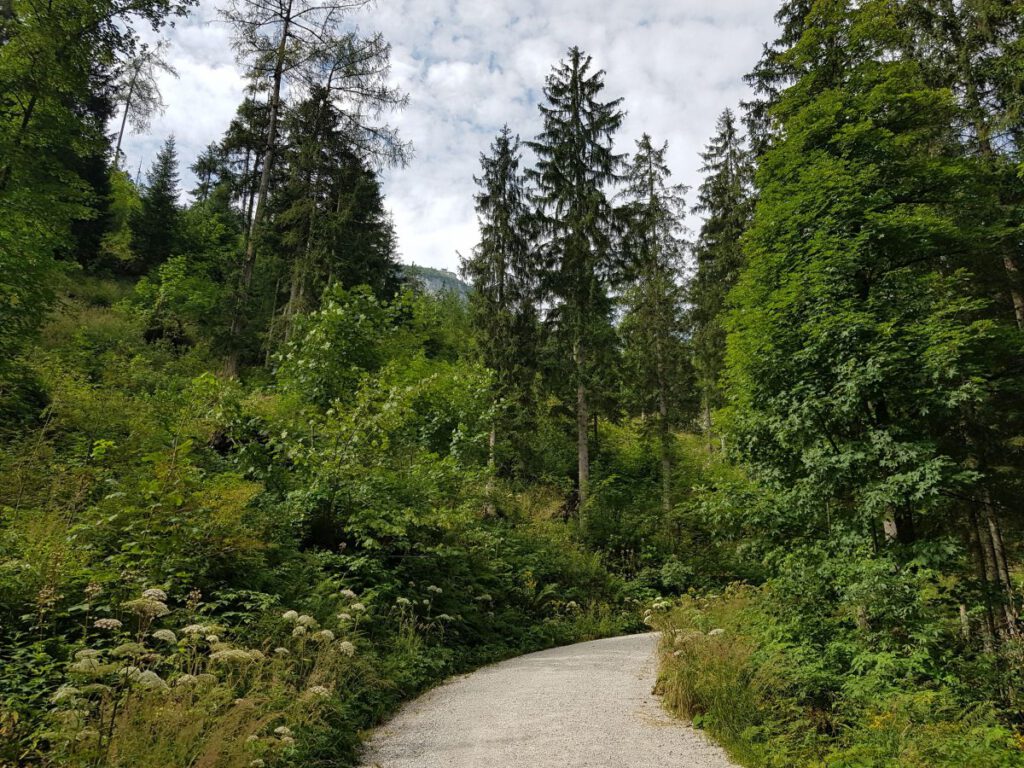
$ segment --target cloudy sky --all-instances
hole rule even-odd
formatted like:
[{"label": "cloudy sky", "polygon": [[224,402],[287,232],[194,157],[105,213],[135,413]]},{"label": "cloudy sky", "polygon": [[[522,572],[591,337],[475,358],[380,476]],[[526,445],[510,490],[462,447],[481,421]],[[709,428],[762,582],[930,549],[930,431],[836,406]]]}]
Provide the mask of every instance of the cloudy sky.
[{"label": "cloudy sky", "polygon": [[[775,0],[399,0],[381,0],[350,18],[363,32],[380,31],[392,44],[393,80],[410,94],[409,107],[391,121],[415,147],[409,166],[385,172],[385,188],[396,222],[403,262],[457,269],[457,251],[468,252],[477,240],[472,198],[479,157],[505,122],[524,138],[532,138],[541,127],[537,107],[545,77],[570,45],[580,45],[606,72],[606,98],[624,97],[628,115],[617,142],[619,150],[629,150],[644,131],[670,144],[670,164],[677,179],[694,188],[700,181],[698,152],[712,133],[717,115],[748,95],[741,78],[758,58],[762,42],[774,37]],[[183,167],[187,167],[206,144],[220,138],[242,96],[243,81],[230,47],[230,31],[217,17],[218,0],[201,0],[200,8],[165,34],[171,41],[169,57],[181,77],[161,81],[167,113],[154,120],[148,135],[126,137],[124,145],[130,171],[147,168],[165,135],[175,134]]]}]

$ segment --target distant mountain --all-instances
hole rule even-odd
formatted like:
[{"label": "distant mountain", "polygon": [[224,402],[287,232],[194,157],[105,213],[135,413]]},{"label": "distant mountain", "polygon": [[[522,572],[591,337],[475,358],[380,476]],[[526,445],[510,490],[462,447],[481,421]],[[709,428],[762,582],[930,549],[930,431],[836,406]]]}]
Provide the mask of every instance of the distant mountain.
[{"label": "distant mountain", "polygon": [[462,299],[467,299],[472,290],[472,286],[462,280],[454,273],[446,270],[414,265],[402,265],[402,271],[406,277],[421,284],[426,291],[433,294],[448,292],[457,293]]}]

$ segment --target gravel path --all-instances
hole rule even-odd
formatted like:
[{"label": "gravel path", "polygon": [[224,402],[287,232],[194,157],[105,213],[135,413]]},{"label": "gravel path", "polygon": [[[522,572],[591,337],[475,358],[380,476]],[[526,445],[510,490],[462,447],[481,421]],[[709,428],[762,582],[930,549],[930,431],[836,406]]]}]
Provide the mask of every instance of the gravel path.
[{"label": "gravel path", "polygon": [[651,691],[655,681],[657,635],[645,634],[597,641],[557,648],[512,659],[451,680],[404,707],[393,720],[376,731],[367,748],[364,767],[380,768],[734,768],[721,749],[708,743],[703,735],[667,716]]}]

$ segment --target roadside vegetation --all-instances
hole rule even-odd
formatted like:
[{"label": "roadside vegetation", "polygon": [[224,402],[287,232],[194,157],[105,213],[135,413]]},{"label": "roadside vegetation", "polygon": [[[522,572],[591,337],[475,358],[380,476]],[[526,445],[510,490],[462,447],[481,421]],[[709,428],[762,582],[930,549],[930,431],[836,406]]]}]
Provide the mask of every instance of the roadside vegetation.
[{"label": "roadside vegetation", "polygon": [[605,91],[605,74],[589,53],[571,46],[543,82],[538,135],[524,139],[506,125],[481,156],[475,201],[481,238],[453,274],[403,268],[380,174],[410,161],[410,147],[387,121],[409,97],[391,81],[389,43],[366,29],[362,0],[226,0],[220,8],[249,86],[232,122],[189,166],[195,187],[183,192],[177,143],[168,136],[143,181],[124,173],[123,134],[145,130],[162,105],[158,75],[173,72],[166,45],[141,42],[193,10],[196,0],[9,0],[0,11],[0,766],[261,768],[353,765],[361,733],[404,700],[458,670],[543,647],[654,626],[664,632],[661,684],[667,703],[753,768],[999,768],[1024,764],[1021,490],[1024,465],[1024,156],[1024,7],[1019,0],[790,0],[778,10],[779,33],[750,73],[751,101],[724,111],[702,153],[702,183],[691,193],[673,178],[663,137],[621,135],[627,102]]}]

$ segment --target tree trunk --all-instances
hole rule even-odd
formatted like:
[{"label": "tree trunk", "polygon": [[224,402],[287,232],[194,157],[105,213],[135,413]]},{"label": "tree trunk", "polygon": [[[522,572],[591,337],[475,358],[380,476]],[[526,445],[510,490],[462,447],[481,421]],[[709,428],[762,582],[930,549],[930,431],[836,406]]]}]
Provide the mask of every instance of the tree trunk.
[{"label": "tree trunk", "polygon": [[667,518],[672,508],[671,498],[672,478],[671,438],[668,420],[668,407],[665,389],[662,385],[659,394],[659,429],[661,464],[662,496],[662,509]]},{"label": "tree trunk", "polygon": [[996,573],[996,582],[1002,589],[1006,635],[1014,636],[1018,634],[1018,619],[1014,589],[1009,569],[1000,527],[991,498],[990,492],[987,488],[984,493],[984,510],[988,536],[991,552],[992,564]]},{"label": "tree trunk", "polygon": [[119,168],[120,155],[122,142],[126,127],[131,102],[134,92],[137,76],[138,78],[138,69],[133,74],[129,87],[125,102],[124,111],[116,144],[114,158],[113,166],[115,170]]},{"label": "tree trunk", "polygon": [[233,347],[225,363],[225,374],[232,378],[237,376],[239,359],[238,338],[242,329],[242,319],[254,273],[257,237],[263,218],[275,153],[277,126],[280,105],[285,56],[291,21],[292,0],[289,0],[283,19],[281,35],[276,54],[268,127],[267,142],[262,163],[261,176],[243,258],[236,307],[230,325],[230,331]]},{"label": "tree trunk", "polygon": [[584,522],[584,507],[588,497],[589,473],[589,412],[586,387],[583,381],[584,356],[580,342],[577,341],[574,348],[574,361],[578,379],[577,386],[577,401],[576,405],[577,415],[578,469],[578,497],[580,509],[580,521],[582,526]]},{"label": "tree trunk", "polygon": [[978,577],[982,588],[984,603],[986,623],[986,632],[984,638],[984,648],[988,651],[992,650],[997,636],[996,630],[995,613],[992,606],[993,592],[993,586],[999,583],[996,573],[990,538],[986,534],[976,513],[973,509],[969,511],[971,527],[971,536],[976,548],[976,558]]},{"label": "tree trunk", "polygon": [[484,514],[489,517],[494,515],[496,509],[494,502],[496,459],[496,425],[492,423],[488,438],[488,478],[485,492],[486,494],[486,500],[484,508]]},{"label": "tree trunk", "polygon": [[1013,303],[1016,321],[1019,329],[1024,331],[1024,295],[1018,285],[1020,278],[1020,271],[1014,258],[1011,255],[1007,254],[1003,257],[1004,267],[1009,279],[1010,285],[1009,291]]}]

